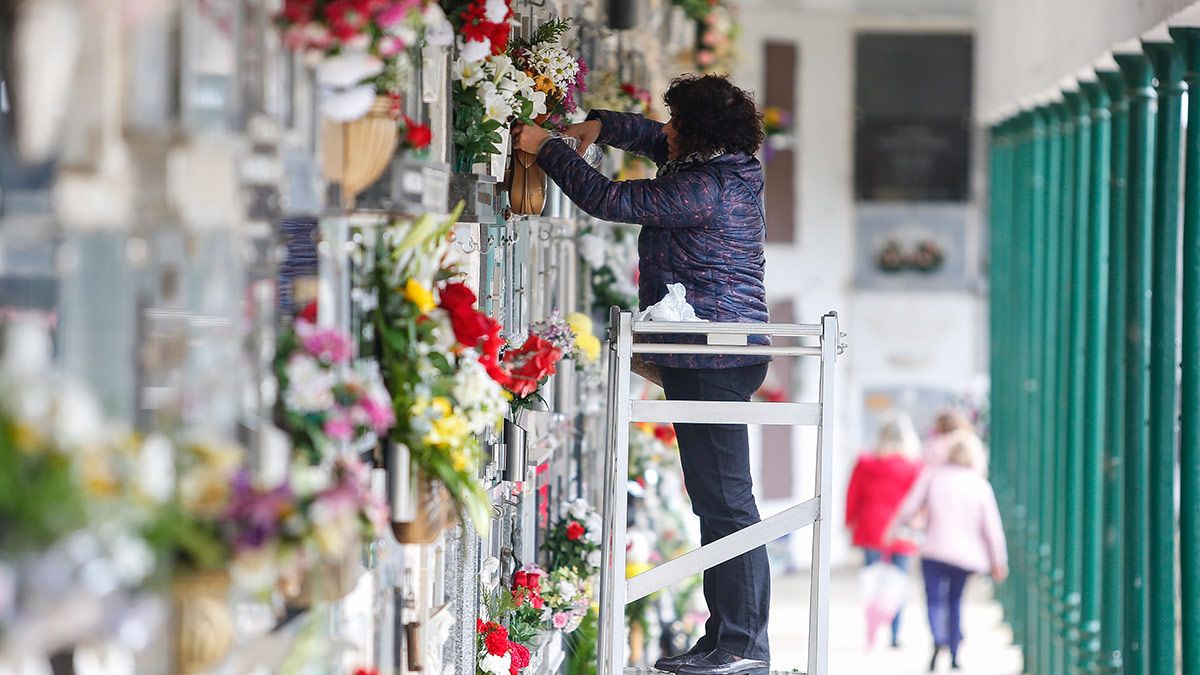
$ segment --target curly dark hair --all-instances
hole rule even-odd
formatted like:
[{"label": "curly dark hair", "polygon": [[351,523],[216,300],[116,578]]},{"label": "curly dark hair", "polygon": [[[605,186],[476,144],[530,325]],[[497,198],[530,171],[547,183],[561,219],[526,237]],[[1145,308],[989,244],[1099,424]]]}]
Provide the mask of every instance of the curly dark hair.
[{"label": "curly dark hair", "polygon": [[669,109],[677,131],[682,155],[694,153],[709,154],[722,149],[726,152],[753,155],[759,150],[764,138],[762,116],[750,94],[732,84],[726,77],[715,75],[698,75],[690,74],[674,78],[664,96],[664,102]]}]

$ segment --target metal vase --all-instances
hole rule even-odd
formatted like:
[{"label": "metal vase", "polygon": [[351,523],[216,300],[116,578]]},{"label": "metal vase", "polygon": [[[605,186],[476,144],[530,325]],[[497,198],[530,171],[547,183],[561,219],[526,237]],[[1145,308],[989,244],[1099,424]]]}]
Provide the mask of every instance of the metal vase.
[{"label": "metal vase", "polygon": [[501,475],[503,480],[515,482],[523,481],[527,454],[527,429],[514,420],[505,418],[503,432],[504,436],[505,460]]}]

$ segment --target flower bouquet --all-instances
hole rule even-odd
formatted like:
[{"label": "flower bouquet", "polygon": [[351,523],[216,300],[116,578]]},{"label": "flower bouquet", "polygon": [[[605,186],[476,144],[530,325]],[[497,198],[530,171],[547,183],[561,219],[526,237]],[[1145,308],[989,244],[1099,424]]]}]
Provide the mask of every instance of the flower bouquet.
[{"label": "flower bouquet", "polygon": [[290,49],[301,53],[316,70],[318,83],[324,88],[322,111],[333,121],[349,121],[366,115],[378,95],[398,96],[405,90],[412,66],[406,55],[408,49],[425,41],[431,45],[448,46],[452,39],[452,30],[439,5],[428,0],[285,0],[277,20],[284,32],[284,43]]},{"label": "flower bouquet", "polygon": [[386,528],[387,508],[370,489],[368,467],[357,459],[345,457],[337,459],[329,469],[314,467],[296,466],[292,480],[297,499],[296,518],[290,532],[295,537],[296,547],[292,570],[304,574],[300,579],[285,579],[285,594],[302,605],[316,600],[331,601],[339,599],[351,590],[356,580],[362,545],[378,538]]},{"label": "flower bouquet", "polygon": [[279,426],[289,433],[296,449],[301,451],[310,463],[316,464],[329,455],[337,442],[350,442],[372,433],[382,437],[396,422],[387,390],[383,388],[378,372],[362,364],[351,364],[351,346],[349,336],[335,328],[316,326],[302,318],[280,333],[274,366],[280,389],[276,413]]},{"label": "flower bouquet", "polygon": [[590,576],[599,570],[601,561],[600,550],[603,520],[585,499],[577,499],[562,504],[560,508],[560,517],[549,533],[544,547],[550,556],[551,569],[570,568],[575,570],[583,576]]},{"label": "flower bouquet", "polygon": [[559,43],[571,26],[569,19],[555,18],[537,27],[531,37],[514,39],[509,46],[509,52],[515,66],[533,79],[535,92],[544,94],[546,111],[542,120],[549,128],[560,129],[566,125],[570,116],[578,112],[578,104],[587,88],[588,67],[582,59],[572,54]]},{"label": "flower bouquet", "polygon": [[777,146],[786,147],[786,139],[792,132],[793,119],[791,113],[777,106],[768,106],[763,111],[763,128],[765,136],[765,141],[763,145],[763,158],[767,163],[771,160]]},{"label": "flower bouquet", "polygon": [[537,634],[550,628],[551,611],[542,595],[542,581],[547,578],[546,572],[536,565],[530,564],[515,572],[511,588],[509,592],[511,600],[511,609],[508,613],[509,634],[515,641],[533,647]]},{"label": "flower bouquet", "polygon": [[583,104],[590,110],[599,109],[646,115],[649,111],[652,98],[648,90],[631,82],[622,82],[616,72],[607,71],[592,71],[588,79],[588,86]]},{"label": "flower bouquet", "polygon": [[507,629],[495,622],[487,622],[477,619],[477,645],[478,653],[477,672],[481,675],[516,675],[530,664],[531,656],[530,650],[522,644],[510,640]]},{"label": "flower bouquet", "polygon": [[482,458],[478,436],[499,421],[507,405],[503,390],[490,374],[504,372],[499,360],[501,347],[500,324],[475,308],[475,295],[463,284],[448,281],[454,272],[444,266],[449,244],[447,236],[457,214],[443,223],[427,215],[411,223],[395,223],[384,231],[375,246],[367,281],[377,296],[376,306],[368,316],[374,332],[372,349],[380,365],[384,382],[391,395],[397,421],[388,441],[404,448],[420,473],[445,486],[461,512],[483,531],[490,516],[490,500],[477,478]]},{"label": "flower bouquet", "polygon": [[592,584],[590,576],[584,575],[572,567],[562,567],[553,570],[548,576],[542,596],[549,615],[548,623],[550,627],[565,634],[570,634],[577,630],[590,608]]}]

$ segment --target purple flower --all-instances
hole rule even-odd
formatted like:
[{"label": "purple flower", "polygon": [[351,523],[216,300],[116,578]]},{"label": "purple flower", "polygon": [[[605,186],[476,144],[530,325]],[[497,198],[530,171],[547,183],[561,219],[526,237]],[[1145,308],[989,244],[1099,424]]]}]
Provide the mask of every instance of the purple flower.
[{"label": "purple flower", "polygon": [[223,519],[230,533],[230,541],[236,550],[257,549],[279,534],[282,521],[295,511],[294,497],[289,484],[283,483],[269,490],[255,486],[249,473],[243,468],[234,478],[232,499]]}]

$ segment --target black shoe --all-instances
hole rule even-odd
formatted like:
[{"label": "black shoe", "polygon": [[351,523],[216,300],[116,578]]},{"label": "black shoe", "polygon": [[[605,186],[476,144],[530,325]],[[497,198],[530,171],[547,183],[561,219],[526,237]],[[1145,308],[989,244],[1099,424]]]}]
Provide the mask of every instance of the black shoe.
[{"label": "black shoe", "polygon": [[941,646],[936,646],[932,656],[929,667],[929,672],[933,672],[936,670],[937,660],[941,650]]},{"label": "black shoe", "polygon": [[701,659],[682,667],[676,672],[680,675],[769,675],[769,664],[764,661],[743,658],[719,649],[715,649]]},{"label": "black shoe", "polygon": [[662,657],[655,662],[654,668],[659,671],[675,673],[682,667],[703,659],[708,654],[710,650],[694,647],[681,655]]},{"label": "black shoe", "polygon": [[961,668],[957,658],[957,654],[952,654],[951,659],[951,670],[960,670]]}]

